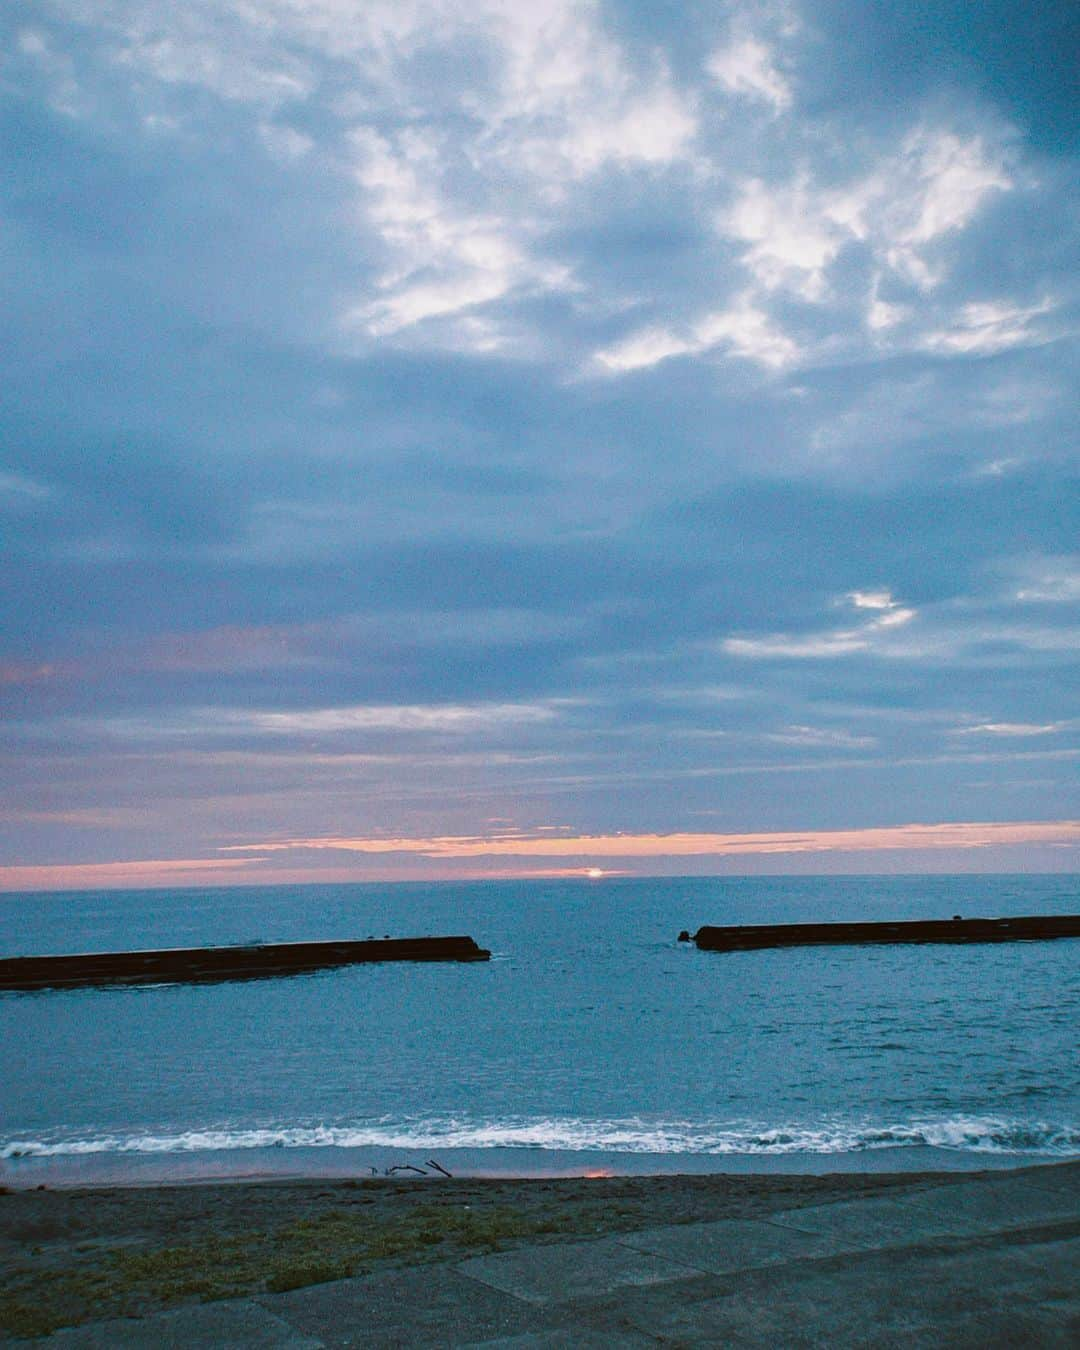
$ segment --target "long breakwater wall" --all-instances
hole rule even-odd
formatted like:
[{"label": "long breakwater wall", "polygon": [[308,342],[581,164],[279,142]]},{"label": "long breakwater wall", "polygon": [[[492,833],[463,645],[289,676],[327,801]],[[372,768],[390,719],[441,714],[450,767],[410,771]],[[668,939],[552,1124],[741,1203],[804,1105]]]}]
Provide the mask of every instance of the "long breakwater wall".
[{"label": "long breakwater wall", "polygon": [[[810,945],[843,945],[897,943],[976,943],[1041,940],[1080,937],[1080,915],[1064,916],[1031,916],[989,919],[956,917],[950,920],[766,925],[702,926],[691,939],[699,949],[714,951],[737,951]],[[690,935],[684,931],[679,940],[690,941]]]},{"label": "long breakwater wall", "polygon": [[11,957],[0,959],[0,990],[32,990],[125,984],[184,983],[275,977],[369,962],[404,961],[488,961],[491,952],[479,947],[470,936],[432,937],[246,945],[61,955]]}]

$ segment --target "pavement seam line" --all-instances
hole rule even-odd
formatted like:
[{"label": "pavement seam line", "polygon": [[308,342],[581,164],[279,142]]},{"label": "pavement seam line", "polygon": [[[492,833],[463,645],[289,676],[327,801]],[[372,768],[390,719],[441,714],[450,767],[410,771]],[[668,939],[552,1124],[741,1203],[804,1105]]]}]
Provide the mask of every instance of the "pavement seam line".
[{"label": "pavement seam line", "polygon": [[[616,1244],[623,1247],[627,1250],[641,1254],[646,1253],[656,1258],[661,1259],[694,1273],[708,1275],[710,1272],[667,1255],[662,1256],[658,1253],[633,1246],[629,1243],[622,1240],[626,1237],[633,1236],[632,1232],[615,1237]],[[646,1232],[649,1230],[640,1230]]]}]

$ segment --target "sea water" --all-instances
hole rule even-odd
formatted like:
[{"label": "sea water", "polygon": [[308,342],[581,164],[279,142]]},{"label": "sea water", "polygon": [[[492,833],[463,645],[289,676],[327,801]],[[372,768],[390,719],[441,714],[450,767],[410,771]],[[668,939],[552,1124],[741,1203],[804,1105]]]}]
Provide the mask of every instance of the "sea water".
[{"label": "sea water", "polygon": [[865,877],[577,880],[90,892],[0,897],[0,955],[278,941],[468,933],[494,953],[490,963],[370,965],[248,982],[0,994],[0,1181],[104,1180],[274,1172],[331,1173],[437,1163],[473,1171],[703,1170],[752,1166],[815,1168],[1031,1162],[1080,1155],[1080,940],[986,945],[827,947],[707,954],[676,940],[701,925],[1077,913],[1077,878],[1066,876]]}]

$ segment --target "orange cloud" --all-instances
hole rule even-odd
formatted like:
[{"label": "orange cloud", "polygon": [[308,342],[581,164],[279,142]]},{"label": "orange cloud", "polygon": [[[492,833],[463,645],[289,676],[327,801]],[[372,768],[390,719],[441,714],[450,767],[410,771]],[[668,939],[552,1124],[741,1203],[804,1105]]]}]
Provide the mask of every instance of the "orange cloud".
[{"label": "orange cloud", "polygon": [[232,846],[222,851],[258,850],[265,853],[299,849],[332,850],[373,854],[410,853],[432,858],[463,858],[489,856],[552,857],[656,857],[891,850],[966,849],[999,845],[1080,843],[1080,821],[916,824],[847,830],[729,834],[712,833],[628,834],[560,836],[440,836],[425,838],[306,838]]}]

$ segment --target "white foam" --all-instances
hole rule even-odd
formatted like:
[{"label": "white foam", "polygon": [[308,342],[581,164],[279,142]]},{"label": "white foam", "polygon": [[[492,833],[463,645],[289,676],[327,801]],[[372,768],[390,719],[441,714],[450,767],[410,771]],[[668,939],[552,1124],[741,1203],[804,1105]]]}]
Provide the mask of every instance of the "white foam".
[{"label": "white foam", "polygon": [[0,1143],[0,1159],[118,1154],[175,1154],[279,1148],[347,1148],[384,1147],[406,1150],[516,1148],[586,1152],[594,1151],[665,1154],[744,1155],[839,1154],[904,1147],[930,1146],[955,1151],[1065,1157],[1080,1154],[1080,1126],[992,1117],[956,1117],[889,1123],[828,1120],[813,1124],[770,1125],[742,1122],[657,1121],[632,1118],[617,1120],[587,1120],[576,1118],[506,1118],[483,1122],[450,1118],[417,1118],[336,1124],[271,1125],[251,1128],[220,1128],[167,1133],[106,1134],[92,1137],[19,1138]]}]

